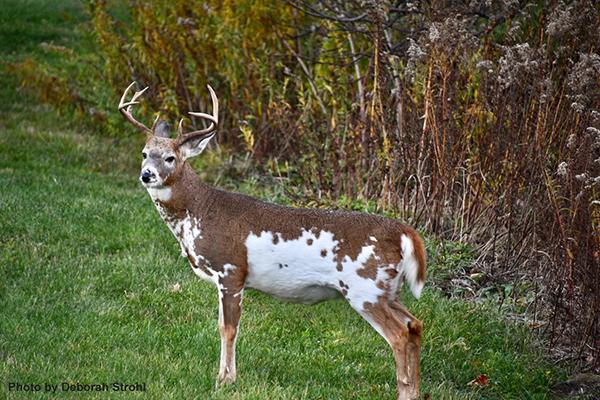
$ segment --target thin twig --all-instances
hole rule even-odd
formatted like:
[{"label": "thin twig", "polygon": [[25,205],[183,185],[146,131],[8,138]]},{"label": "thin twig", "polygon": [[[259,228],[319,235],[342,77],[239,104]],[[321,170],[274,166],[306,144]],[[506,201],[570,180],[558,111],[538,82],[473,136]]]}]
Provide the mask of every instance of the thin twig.
[{"label": "thin twig", "polygon": [[300,57],[285,40],[286,39],[281,38],[281,41],[284,45],[294,56],[300,65],[303,71],[307,77],[309,84],[314,95],[317,100],[320,107],[324,115],[328,115],[327,110],[319,94],[315,84],[309,71],[306,65]]}]

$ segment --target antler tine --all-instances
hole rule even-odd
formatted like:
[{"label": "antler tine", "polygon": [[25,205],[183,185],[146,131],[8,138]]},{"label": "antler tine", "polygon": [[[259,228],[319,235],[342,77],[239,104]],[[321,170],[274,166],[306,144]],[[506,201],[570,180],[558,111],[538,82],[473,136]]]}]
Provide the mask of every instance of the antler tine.
[{"label": "antler tine", "polygon": [[147,87],[140,91],[136,91],[132,97],[130,101],[126,102],[125,100],[130,90],[135,84],[136,82],[134,81],[126,88],[120,100],[118,108],[122,115],[131,123],[140,130],[146,133],[151,135],[153,131],[142,123],[136,120],[132,115],[131,110],[133,105],[139,104],[138,98],[149,88]]},{"label": "antler tine", "polygon": [[183,126],[184,118],[181,118],[178,125],[178,136],[182,136],[183,134]]},{"label": "antler tine", "polygon": [[219,110],[218,99],[213,89],[210,85],[207,85],[211,96],[213,112],[212,115],[200,112],[189,112],[190,115],[203,118],[208,120],[211,122],[209,127],[201,130],[198,130],[186,133],[183,132],[183,119],[181,119],[179,123],[178,134],[178,139],[180,143],[182,143],[195,137],[200,136],[213,131],[218,127],[218,114]]},{"label": "antler tine", "polygon": [[154,132],[157,125],[160,119],[160,114],[159,114],[156,116],[151,128],[151,131]]}]

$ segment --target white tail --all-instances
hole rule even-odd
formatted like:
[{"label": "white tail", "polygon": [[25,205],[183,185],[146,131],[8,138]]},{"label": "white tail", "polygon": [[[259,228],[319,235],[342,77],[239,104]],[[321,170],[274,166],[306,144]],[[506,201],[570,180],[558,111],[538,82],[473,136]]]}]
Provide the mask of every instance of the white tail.
[{"label": "white tail", "polygon": [[219,383],[231,382],[236,379],[235,348],[243,293],[246,288],[256,289],[285,300],[310,304],[342,296],[391,346],[395,356],[399,399],[417,398],[419,385],[419,360],[422,324],[396,300],[397,291],[403,279],[407,280],[415,297],[419,298],[425,279],[425,253],[423,243],[417,232],[396,220],[362,213],[289,208],[264,202],[250,197],[213,188],[201,182],[186,160],[201,153],[215,133],[219,123],[217,96],[209,85],[213,108],[213,114],[194,112],[190,114],[208,121],[208,128],[187,133],[183,132],[183,118],[180,122],[177,138],[171,139],[167,123],[157,118],[150,129],[133,117],[131,110],[146,89],[135,93],[130,101],[124,101],[133,84],[127,88],[120,101],[119,110],[129,122],[148,135],[142,154],[141,181],[148,191],[161,216],[180,244],[183,256],[187,257],[195,274],[216,285],[219,295],[219,326],[222,342]]},{"label": "white tail", "polygon": [[[424,285],[424,279],[421,275],[425,268],[424,260],[422,254],[424,253],[419,253],[410,237],[406,235],[402,235],[401,240],[401,246],[403,255],[402,266],[403,272],[410,287],[411,291],[415,298],[419,299]],[[419,237],[418,240],[422,240]]]}]

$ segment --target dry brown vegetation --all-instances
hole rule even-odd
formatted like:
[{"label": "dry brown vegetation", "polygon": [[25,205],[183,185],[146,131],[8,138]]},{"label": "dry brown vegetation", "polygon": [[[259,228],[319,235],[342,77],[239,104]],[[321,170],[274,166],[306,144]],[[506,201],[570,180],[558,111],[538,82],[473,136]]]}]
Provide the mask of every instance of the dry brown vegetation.
[{"label": "dry brown vegetation", "polygon": [[[438,237],[477,245],[478,260],[466,272],[477,277],[479,287],[502,288],[511,281],[515,289],[502,295],[522,297],[528,321],[548,334],[551,345],[585,368],[600,367],[600,106],[599,6],[592,1],[554,2],[547,1],[393,2],[324,0],[283,2],[262,0],[238,2],[176,0],[171,2],[134,1],[119,14],[100,0],[90,6],[101,61],[96,74],[79,77],[79,87],[97,87],[107,82],[117,94],[133,79],[150,88],[154,96],[147,110],[159,109],[172,119],[205,102],[205,83],[209,82],[222,98],[224,123],[220,140],[235,151],[251,153],[255,167],[286,178],[303,189],[306,198],[327,199],[349,198],[375,202],[379,209],[388,211]],[[19,72],[26,77],[33,74],[60,103],[67,94],[111,129],[119,126],[114,116],[72,88],[78,83],[48,82],[30,65]]]}]

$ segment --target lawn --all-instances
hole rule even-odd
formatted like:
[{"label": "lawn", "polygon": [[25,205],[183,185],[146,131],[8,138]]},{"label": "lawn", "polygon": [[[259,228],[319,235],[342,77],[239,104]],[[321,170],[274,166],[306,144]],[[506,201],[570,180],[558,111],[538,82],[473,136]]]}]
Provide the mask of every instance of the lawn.
[{"label": "lawn", "polygon": [[[0,398],[83,398],[82,393],[44,392],[44,384],[78,383],[145,383],[145,392],[86,393],[84,398],[229,399],[395,399],[394,360],[386,344],[344,301],[332,301],[312,306],[288,305],[256,292],[246,292],[238,346],[238,382],[233,386],[215,389],[220,343],[217,327],[217,290],[198,280],[179,253],[178,245],[159,217],[143,188],[138,183],[136,165],[143,138],[135,138],[133,144],[114,141],[72,122],[69,115],[59,115],[18,90],[16,78],[4,73],[0,76],[0,327]],[[545,361],[526,328],[509,322],[491,302],[474,303],[448,298],[439,290],[428,286],[418,302],[405,291],[401,300],[426,324],[422,357],[422,393],[430,393],[433,399],[472,399],[547,398],[550,385],[565,374]],[[2,59],[15,62],[30,54],[46,58],[37,45],[43,41],[70,46],[79,39],[73,28],[87,18],[78,2],[68,1],[56,8],[49,2],[3,2],[0,24]],[[281,188],[251,181],[228,181],[228,187],[284,202]],[[431,275],[453,265],[439,265],[437,242],[429,241]],[[9,391],[9,383],[41,384],[41,392]],[[484,373],[490,382],[482,387],[467,384]]]}]

